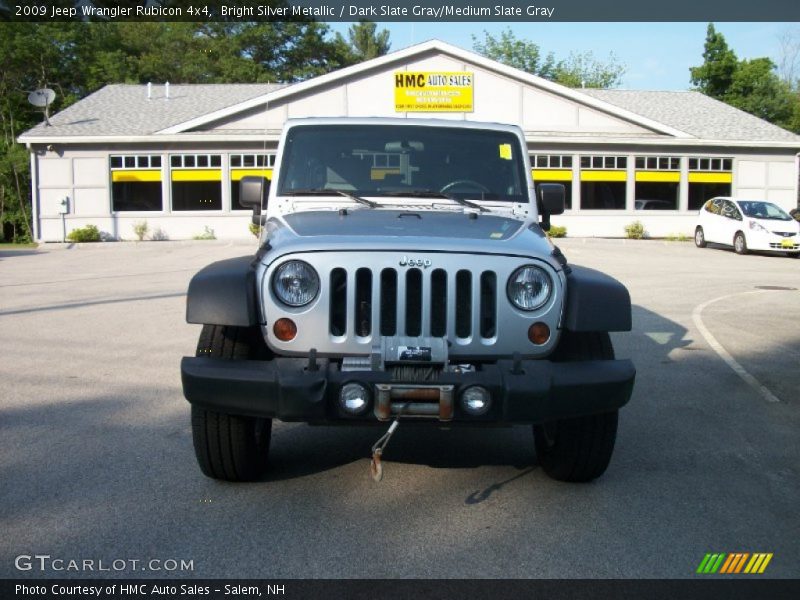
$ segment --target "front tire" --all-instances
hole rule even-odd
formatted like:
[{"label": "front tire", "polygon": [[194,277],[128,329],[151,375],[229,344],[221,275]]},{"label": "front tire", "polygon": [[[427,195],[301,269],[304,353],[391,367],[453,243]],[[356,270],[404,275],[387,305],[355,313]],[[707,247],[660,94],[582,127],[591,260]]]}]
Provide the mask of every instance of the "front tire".
[{"label": "front tire", "polygon": [[741,232],[737,232],[734,237],[734,242],[733,244],[735,252],[740,255],[744,255],[748,253],[748,250],[745,235]]},{"label": "front tire", "polygon": [[707,245],[702,227],[698,226],[695,231],[694,239],[696,247],[701,248],[705,248]]},{"label": "front tire", "polygon": [[[588,482],[602,475],[609,465],[615,444],[618,420],[618,411],[548,422],[533,427],[535,447],[540,467],[553,479],[570,482]],[[614,354],[609,335],[604,332],[579,333],[564,331],[560,342],[551,359],[558,362],[597,360],[614,360]]]},{"label": "front tire", "polygon": [[[272,420],[225,414],[192,405],[191,418],[194,448],[197,460],[201,470],[208,477],[228,481],[252,481],[259,478],[266,471],[271,434]],[[196,356],[241,360],[261,358],[265,349],[263,339],[258,329],[209,325],[204,325],[198,343]]]}]

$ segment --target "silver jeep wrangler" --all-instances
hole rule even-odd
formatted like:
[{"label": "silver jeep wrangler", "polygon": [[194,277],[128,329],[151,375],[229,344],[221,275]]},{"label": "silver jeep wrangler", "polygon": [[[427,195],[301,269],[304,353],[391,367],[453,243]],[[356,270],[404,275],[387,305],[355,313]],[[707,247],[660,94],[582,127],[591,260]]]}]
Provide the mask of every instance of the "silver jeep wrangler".
[{"label": "silver jeep wrangler", "polygon": [[373,474],[380,478],[380,453],[399,420],[415,420],[445,427],[532,424],[538,462],[548,475],[564,481],[589,481],[605,472],[615,444],[618,411],[631,397],[636,370],[630,360],[615,360],[608,332],[631,330],[631,309],[628,291],[619,282],[595,270],[572,266],[545,235],[551,215],[564,212],[564,186],[533,183],[523,131],[514,126],[443,120],[319,118],[287,121],[281,138],[273,179],[243,178],[239,198],[264,228],[257,255],[215,262],[194,275],[188,290],[187,322],[203,325],[196,356],[183,358],[181,366],[184,395],[191,404],[194,445],[201,470],[210,477],[235,481],[258,479],[266,469],[272,419],[323,424],[394,423],[373,456]]}]

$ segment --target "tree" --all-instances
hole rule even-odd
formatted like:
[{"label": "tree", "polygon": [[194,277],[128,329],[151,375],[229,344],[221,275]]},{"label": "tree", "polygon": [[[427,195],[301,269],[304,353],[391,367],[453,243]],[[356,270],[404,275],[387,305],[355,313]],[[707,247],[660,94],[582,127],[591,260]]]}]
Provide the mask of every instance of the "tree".
[{"label": "tree", "polygon": [[619,86],[626,69],[611,53],[607,61],[597,60],[591,52],[573,53],[565,60],[557,60],[552,52],[544,54],[539,46],[534,42],[518,39],[510,29],[505,29],[497,38],[484,30],[484,40],[479,40],[473,35],[473,48],[480,54],[507,65],[570,87],[582,87],[605,88]]},{"label": "tree", "polygon": [[730,86],[722,99],[729,104],[765,120],[783,126],[789,126],[793,116],[796,100],[789,85],[778,77],[775,71],[775,65],[768,57],[740,61],[732,78]]},{"label": "tree", "polygon": [[[351,25],[348,31],[348,39],[354,62],[360,62],[384,55],[389,51],[391,44],[389,40],[390,32],[384,29],[378,32],[376,23],[368,21],[361,21]],[[344,38],[337,34],[337,38],[344,42]]]},{"label": "tree", "polygon": [[540,47],[536,43],[525,40],[517,39],[511,28],[501,31],[498,39],[484,29],[484,38],[481,42],[476,36],[472,34],[473,50],[491,59],[534,75],[553,80],[556,65],[554,56],[552,52],[543,57]]},{"label": "tree", "polygon": [[704,61],[701,66],[690,68],[691,82],[701,92],[711,97],[722,100],[730,87],[739,63],[734,52],[729,48],[725,39],[721,33],[717,33],[713,24],[709,22],[704,48],[703,57]]}]

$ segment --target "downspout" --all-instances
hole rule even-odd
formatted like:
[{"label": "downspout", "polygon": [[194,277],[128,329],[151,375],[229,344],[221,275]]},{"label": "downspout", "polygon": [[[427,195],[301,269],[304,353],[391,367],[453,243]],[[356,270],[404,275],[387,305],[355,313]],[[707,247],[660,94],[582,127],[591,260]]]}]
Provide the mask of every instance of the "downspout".
[{"label": "downspout", "polygon": [[38,158],[30,143],[26,143],[26,147],[30,153],[31,161],[31,200],[32,216],[31,214],[33,233],[33,242],[39,242],[40,240],[39,203],[40,205],[38,178]]}]

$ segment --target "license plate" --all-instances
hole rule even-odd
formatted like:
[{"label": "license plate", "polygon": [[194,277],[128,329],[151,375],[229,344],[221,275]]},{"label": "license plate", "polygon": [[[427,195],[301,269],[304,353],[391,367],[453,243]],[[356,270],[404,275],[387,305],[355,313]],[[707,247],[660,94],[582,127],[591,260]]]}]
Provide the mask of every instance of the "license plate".
[{"label": "license plate", "polygon": [[784,248],[793,248],[794,244],[793,240],[789,239],[783,239],[781,242],[781,247]]}]

